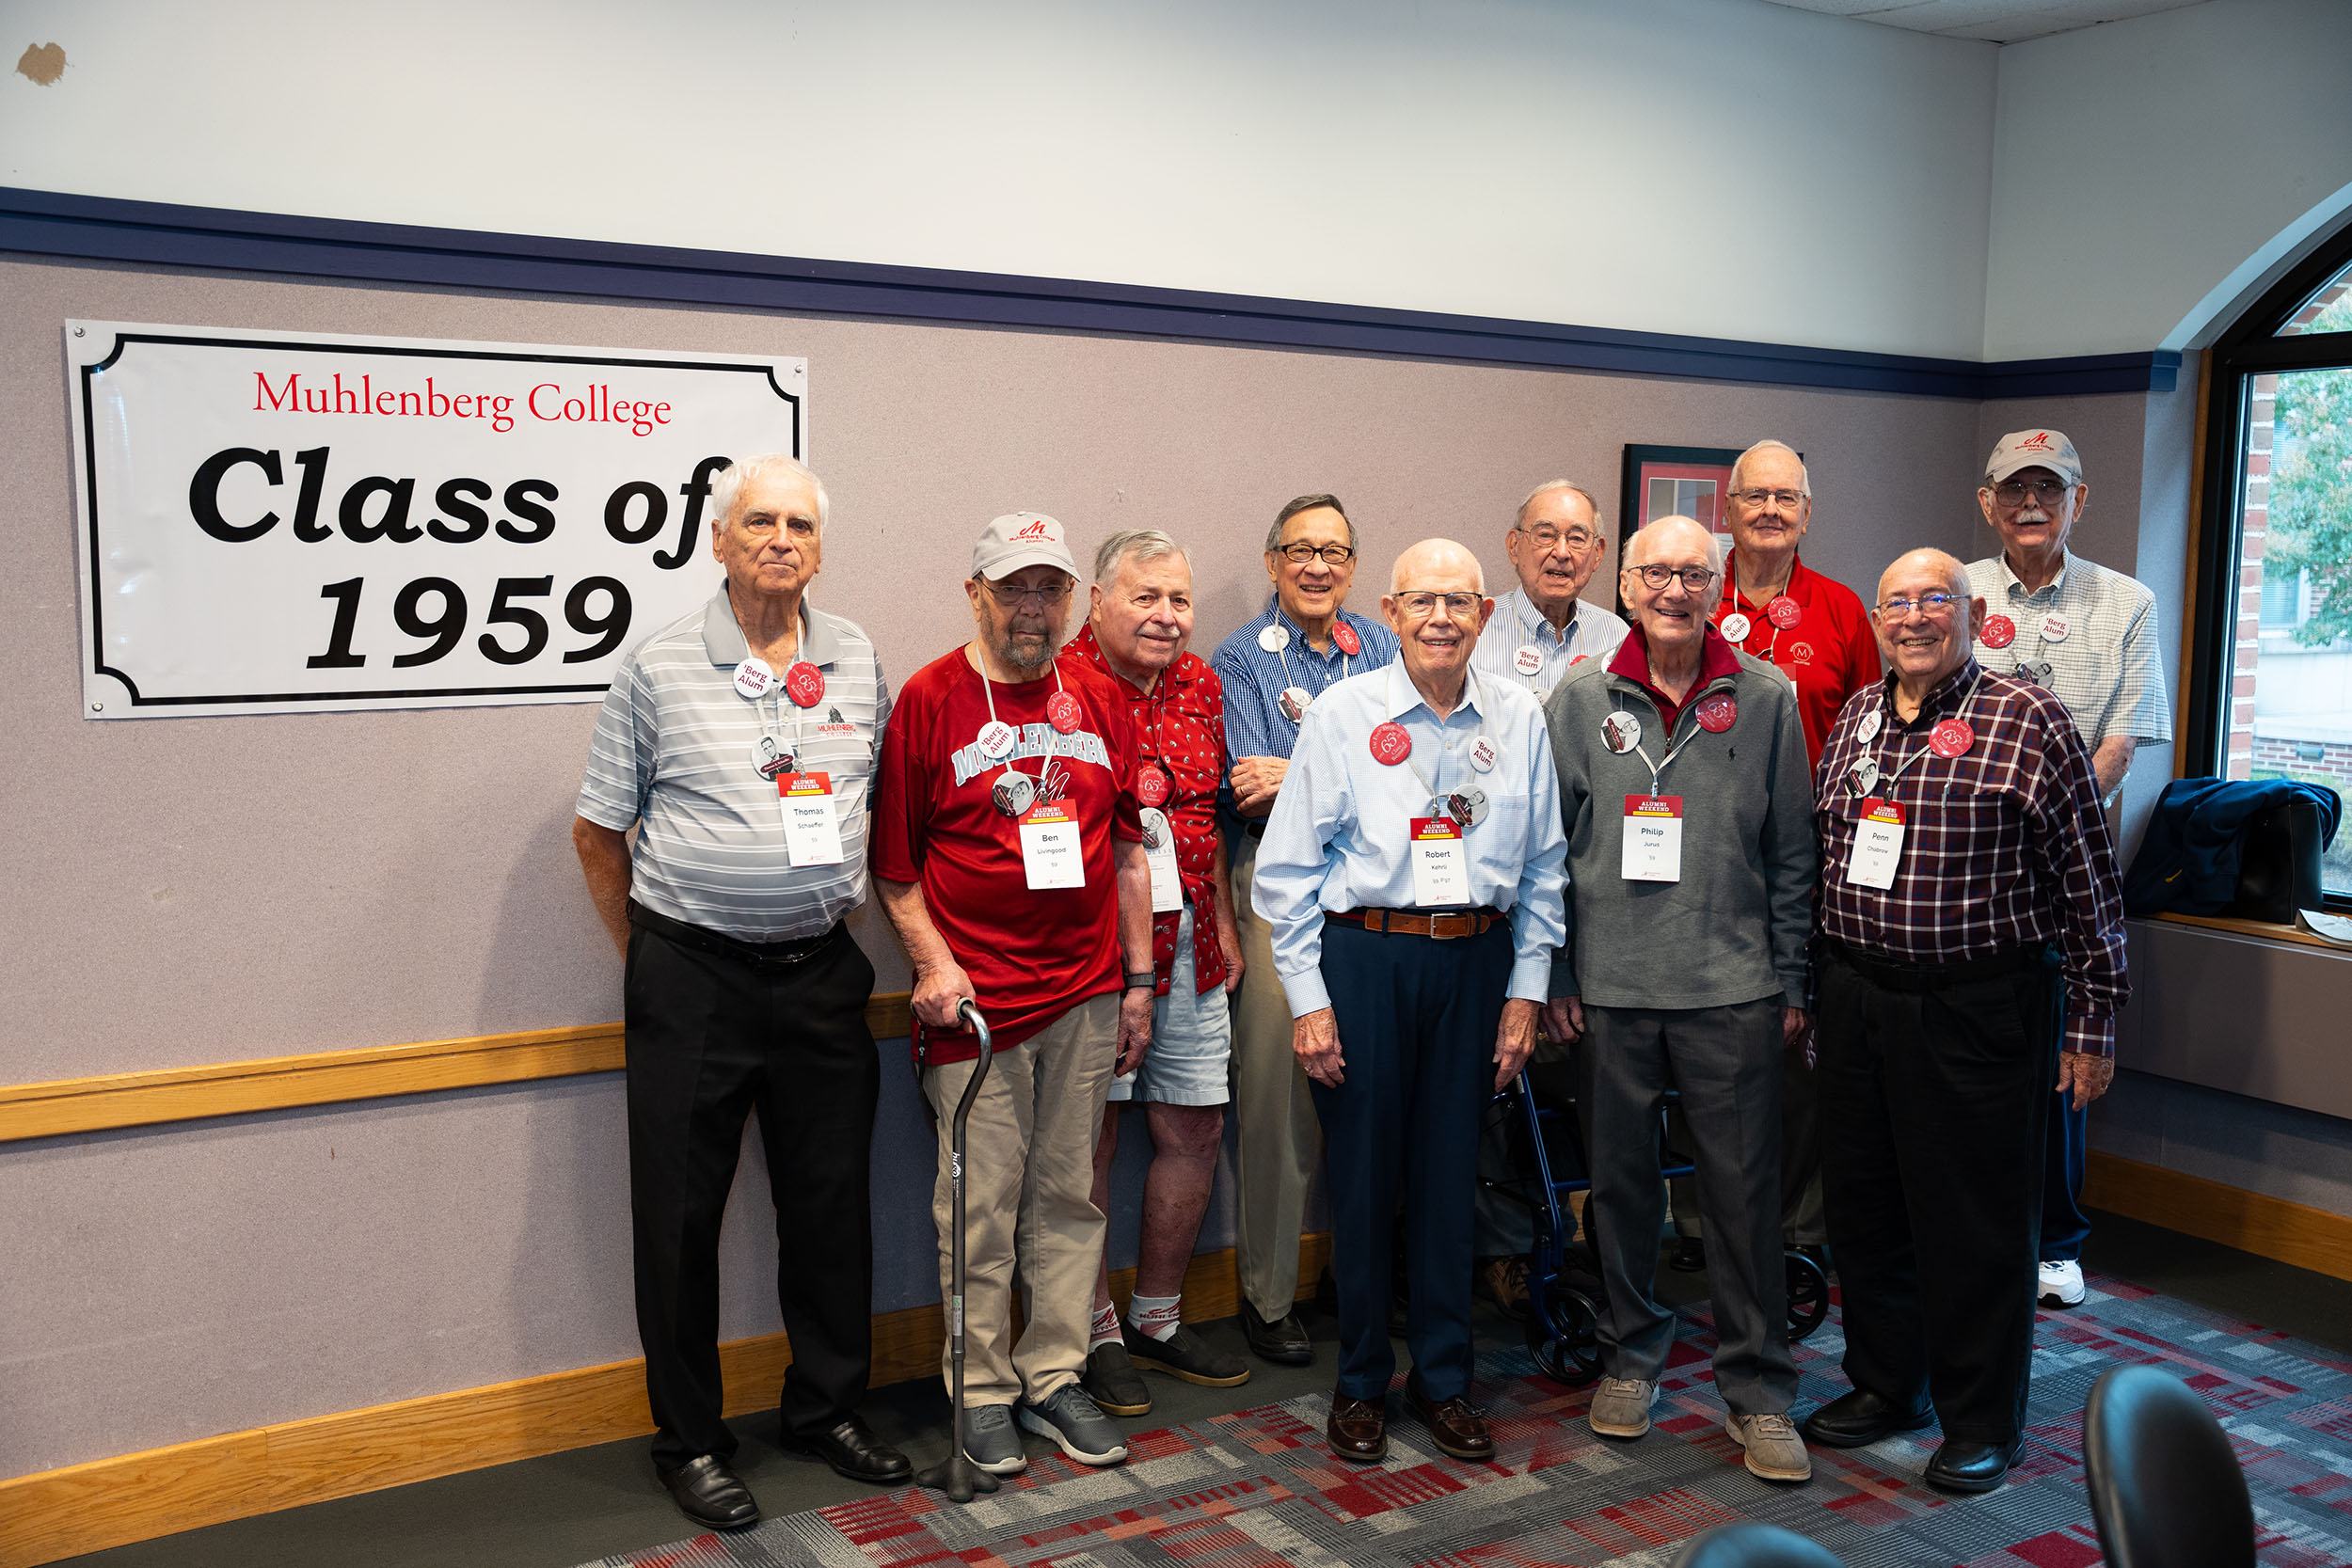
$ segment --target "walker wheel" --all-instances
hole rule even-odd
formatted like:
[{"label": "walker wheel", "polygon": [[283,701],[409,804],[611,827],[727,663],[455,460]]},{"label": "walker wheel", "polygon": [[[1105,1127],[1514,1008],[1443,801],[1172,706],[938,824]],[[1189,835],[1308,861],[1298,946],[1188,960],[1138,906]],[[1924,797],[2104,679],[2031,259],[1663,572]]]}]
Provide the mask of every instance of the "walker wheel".
[{"label": "walker wheel", "polygon": [[1585,1387],[1598,1379],[1601,1368],[1597,1343],[1597,1307],[1589,1297],[1554,1276],[1540,1292],[1531,1292],[1524,1326],[1525,1341],[1540,1371],[1554,1381],[1569,1387]]},{"label": "walker wheel", "polygon": [[1791,1247],[1786,1253],[1787,1300],[1790,1340],[1800,1342],[1811,1335],[1826,1319],[1831,1300],[1828,1277],[1819,1263],[1804,1252]]}]

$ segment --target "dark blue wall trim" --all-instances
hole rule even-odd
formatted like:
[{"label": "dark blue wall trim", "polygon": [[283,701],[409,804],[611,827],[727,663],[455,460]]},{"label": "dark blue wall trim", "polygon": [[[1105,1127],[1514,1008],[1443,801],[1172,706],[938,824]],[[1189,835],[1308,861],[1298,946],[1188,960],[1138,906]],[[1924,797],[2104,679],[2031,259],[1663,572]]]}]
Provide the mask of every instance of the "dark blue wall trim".
[{"label": "dark blue wall trim", "polygon": [[1798,387],[1982,399],[2171,389],[2179,356],[2162,351],[1991,364],[1119,285],[410,227],[141,202],[0,187],[0,249],[39,255],[383,281],[984,325],[1011,325]]}]

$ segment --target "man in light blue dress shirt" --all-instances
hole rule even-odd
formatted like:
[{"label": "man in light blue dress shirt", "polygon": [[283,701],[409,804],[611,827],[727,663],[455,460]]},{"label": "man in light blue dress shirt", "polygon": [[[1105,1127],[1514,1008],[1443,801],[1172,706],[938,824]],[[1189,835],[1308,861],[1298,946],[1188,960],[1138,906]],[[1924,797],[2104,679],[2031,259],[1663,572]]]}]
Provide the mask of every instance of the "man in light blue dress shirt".
[{"label": "man in light blue dress shirt", "polygon": [[1381,609],[1402,643],[1398,663],[1338,682],[1308,710],[1257,856],[1252,893],[1294,1019],[1294,1053],[1311,1080],[1327,1147],[1340,1320],[1340,1372],[1326,1433],[1336,1455],[1369,1462],[1385,1455],[1385,1395],[1395,1363],[1388,1330],[1393,1215],[1403,1192],[1410,1289],[1406,1403],[1444,1453],[1475,1463],[1492,1458],[1491,1434],[1468,1397],[1472,1368],[1470,1263],[1477,1140],[1486,1097],[1517,1074],[1532,1048],[1553,951],[1565,941],[1564,840],[1556,777],[1541,709],[1529,692],[1472,672],[1471,650],[1493,610],[1475,556],[1453,541],[1430,540],[1400,556]]}]

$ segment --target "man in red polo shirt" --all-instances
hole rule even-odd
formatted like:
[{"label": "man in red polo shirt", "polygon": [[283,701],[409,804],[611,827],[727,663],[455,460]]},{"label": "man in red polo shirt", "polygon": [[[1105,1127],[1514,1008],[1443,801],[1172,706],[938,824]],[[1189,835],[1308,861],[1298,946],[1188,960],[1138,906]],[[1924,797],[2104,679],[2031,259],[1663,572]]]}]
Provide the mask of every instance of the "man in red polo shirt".
[{"label": "man in red polo shirt", "polygon": [[[906,681],[882,747],[872,833],[875,887],[914,968],[912,1007],[924,1089],[942,1122],[952,1117],[977,1058],[977,1039],[958,1024],[960,1006],[972,1000],[991,1025],[995,1059],[967,1122],[966,1453],[997,1476],[1025,1467],[1019,1427],[1049,1438],[1077,1462],[1105,1465],[1125,1458],[1123,1438],[1079,1386],[1104,1217],[1091,1196],[1093,1147],[1111,1077],[1141,1063],[1150,1040],[1154,990],[1149,867],[1136,791],[1136,751],[1123,699],[1105,678],[1057,661],[1077,578],[1060,523],[1035,513],[996,517],[977,543],[966,589],[977,635]],[[942,1136],[933,1206],[945,1297],[952,1215],[948,1140]],[[1015,1343],[1010,1298],[1017,1249],[1026,1293],[1027,1323]]]}]

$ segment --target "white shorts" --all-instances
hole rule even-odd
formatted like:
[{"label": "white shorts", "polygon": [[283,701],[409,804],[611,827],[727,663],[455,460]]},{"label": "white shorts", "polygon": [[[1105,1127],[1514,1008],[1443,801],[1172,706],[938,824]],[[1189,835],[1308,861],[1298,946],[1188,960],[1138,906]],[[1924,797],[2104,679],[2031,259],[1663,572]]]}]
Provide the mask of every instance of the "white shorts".
[{"label": "white shorts", "polygon": [[1230,1100],[1231,1016],[1227,995],[1221,985],[1196,992],[1193,953],[1194,910],[1187,900],[1180,919],[1168,993],[1155,998],[1152,1040],[1139,1070],[1113,1080],[1107,1098],[1112,1103],[1131,1100],[1193,1106],[1220,1106]]}]

